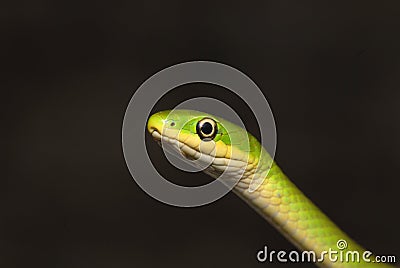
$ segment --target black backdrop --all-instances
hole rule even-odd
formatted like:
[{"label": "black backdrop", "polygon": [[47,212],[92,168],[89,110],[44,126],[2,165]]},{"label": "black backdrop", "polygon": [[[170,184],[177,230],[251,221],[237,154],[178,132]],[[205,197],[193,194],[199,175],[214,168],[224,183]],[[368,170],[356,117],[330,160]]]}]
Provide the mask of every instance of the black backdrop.
[{"label": "black backdrop", "polygon": [[[204,2],[180,3],[172,1],[155,2],[113,1],[76,2],[72,1],[16,1],[1,7],[1,38],[3,134],[2,145],[5,157],[1,182],[0,267],[285,267],[277,264],[258,264],[255,258],[255,253],[265,245],[273,249],[293,249],[290,243],[232,193],[210,205],[192,209],[176,208],[158,202],[148,196],[134,183],[125,165],[121,147],[121,127],[125,108],[136,88],[152,74],[170,65],[191,60],[211,60],[231,65],[247,74],[260,86],[270,103],[276,119],[278,135],[277,161],[297,185],[349,234],[367,248],[378,254],[396,254],[400,258],[398,199],[399,182],[400,90],[400,5],[398,1],[313,1],[266,1],[262,3]],[[164,98],[159,104],[159,108],[168,108],[191,96],[211,95],[206,87],[197,86],[197,90],[178,90]],[[148,143],[153,160],[160,161],[160,168],[171,178],[183,176],[166,162],[156,144],[149,139]],[[207,180],[206,175],[196,174],[193,179]]]}]

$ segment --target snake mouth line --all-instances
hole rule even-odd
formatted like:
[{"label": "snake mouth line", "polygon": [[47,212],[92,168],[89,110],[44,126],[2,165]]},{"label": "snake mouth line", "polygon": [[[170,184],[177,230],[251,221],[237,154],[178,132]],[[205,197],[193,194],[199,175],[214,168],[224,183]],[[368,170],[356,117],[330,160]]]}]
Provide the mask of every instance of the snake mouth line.
[{"label": "snake mouth line", "polygon": [[162,137],[160,133],[155,129],[153,129],[150,134],[151,134],[154,139],[158,141],[161,140]]},{"label": "snake mouth line", "polygon": [[[165,135],[161,135],[161,133],[156,129],[151,130],[151,134],[154,140],[156,140],[161,146],[161,142],[165,142],[170,145],[171,145],[177,150],[184,156],[190,160],[194,160],[190,158],[200,157],[202,153],[193,148],[188,146],[177,139],[172,137],[169,137]],[[211,159],[211,156],[207,156],[210,157]]]},{"label": "snake mouth line", "polygon": [[248,167],[249,163],[239,160],[226,158],[224,157],[219,157],[206,154],[181,142],[176,138],[163,135],[156,129],[154,129],[150,132],[153,138],[161,147],[163,141],[170,145],[184,157],[191,161],[199,161],[203,164],[207,164],[209,169],[210,169],[218,175],[222,172],[227,171],[230,175],[239,176],[241,177]]}]

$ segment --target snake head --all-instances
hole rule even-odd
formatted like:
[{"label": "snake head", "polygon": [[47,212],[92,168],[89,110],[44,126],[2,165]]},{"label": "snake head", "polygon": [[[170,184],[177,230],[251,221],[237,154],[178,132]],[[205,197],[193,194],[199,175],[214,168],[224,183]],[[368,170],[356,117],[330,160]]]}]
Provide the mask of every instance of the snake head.
[{"label": "snake head", "polygon": [[203,171],[215,178],[219,177],[223,173],[232,178],[238,178],[244,175],[248,178],[255,173],[262,147],[255,138],[244,129],[224,119],[202,112],[190,110],[166,110],[154,114],[148,119],[147,130],[157,142],[168,145],[178,152],[196,166],[206,167]]},{"label": "snake head", "polygon": [[188,159],[193,160],[200,158],[203,154],[204,157],[209,156],[215,157],[225,155],[228,149],[228,144],[230,144],[230,139],[228,132],[218,119],[210,115],[196,111],[186,110],[175,110],[171,111],[167,110],[156,113],[151,116],[148,121],[147,128],[155,140],[172,146],[184,156]]}]

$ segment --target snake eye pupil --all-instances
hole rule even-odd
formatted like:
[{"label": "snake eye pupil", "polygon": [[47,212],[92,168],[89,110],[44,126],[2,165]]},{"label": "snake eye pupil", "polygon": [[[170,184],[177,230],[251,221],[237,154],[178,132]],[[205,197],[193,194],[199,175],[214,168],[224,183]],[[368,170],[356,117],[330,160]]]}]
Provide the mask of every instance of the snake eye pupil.
[{"label": "snake eye pupil", "polygon": [[211,134],[213,129],[212,125],[208,122],[206,122],[202,125],[201,129],[202,133],[203,133],[207,135]]},{"label": "snake eye pupil", "polygon": [[209,118],[204,118],[197,123],[196,128],[197,133],[202,140],[212,140],[216,135],[218,131],[217,126],[217,124],[213,119]]}]

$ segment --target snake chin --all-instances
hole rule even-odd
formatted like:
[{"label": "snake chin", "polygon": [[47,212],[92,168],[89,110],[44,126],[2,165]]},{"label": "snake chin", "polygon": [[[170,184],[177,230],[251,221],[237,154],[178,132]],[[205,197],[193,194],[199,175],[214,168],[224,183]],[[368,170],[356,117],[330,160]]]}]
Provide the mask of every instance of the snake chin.
[{"label": "snake chin", "polygon": [[151,133],[154,140],[165,150],[171,153],[174,151],[179,154],[183,158],[190,162],[195,166],[199,168],[212,177],[217,178],[227,169],[228,173],[231,175],[236,176],[236,173],[240,173],[241,169],[237,167],[232,166],[232,167],[227,166],[229,162],[233,162],[234,160],[227,161],[227,159],[217,158],[201,153],[201,152],[182,143],[172,137],[162,136],[155,128]]},{"label": "snake chin", "polygon": [[[180,154],[180,155],[188,160],[195,160],[195,158],[191,156],[184,151],[180,148],[177,141],[172,143],[170,139],[166,137],[162,137],[162,136],[155,128],[151,133],[151,134],[153,138],[157,143],[160,147],[166,146],[167,147],[171,149]],[[164,143],[164,144],[162,143],[163,141]]]},{"label": "snake chin", "polygon": [[154,140],[161,143],[161,139],[162,137],[160,133],[155,129],[153,129],[151,133],[152,136]]}]

